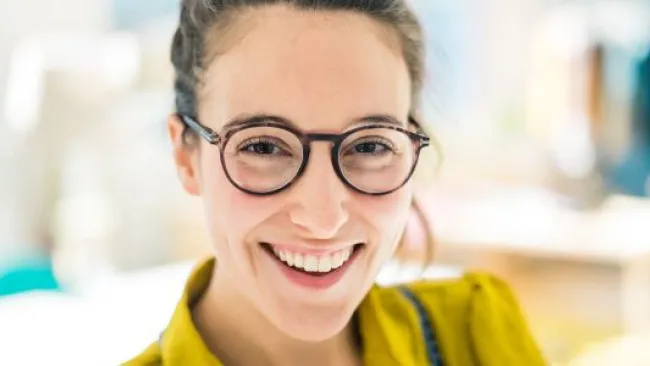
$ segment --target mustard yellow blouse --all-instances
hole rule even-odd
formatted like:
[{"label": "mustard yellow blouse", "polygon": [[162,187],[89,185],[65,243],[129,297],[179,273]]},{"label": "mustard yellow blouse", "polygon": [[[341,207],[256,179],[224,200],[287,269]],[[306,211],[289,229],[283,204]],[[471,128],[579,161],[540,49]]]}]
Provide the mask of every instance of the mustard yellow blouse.
[{"label": "mustard yellow blouse", "polygon": [[[433,326],[443,366],[531,366],[546,365],[541,353],[530,334],[517,302],[508,286],[503,282],[488,274],[468,274],[459,279],[439,281],[421,281],[405,286],[419,299]],[[429,366],[421,319],[414,305],[398,288],[374,286],[357,309],[363,345],[363,363],[368,366],[385,366],[402,365]],[[171,366],[203,365],[216,366],[222,365],[208,349],[192,321],[190,307],[206,288],[210,280],[214,264],[213,258],[198,265],[188,280],[185,291],[162,338],[151,345],[140,355],[124,364],[128,366],[162,365]]]}]

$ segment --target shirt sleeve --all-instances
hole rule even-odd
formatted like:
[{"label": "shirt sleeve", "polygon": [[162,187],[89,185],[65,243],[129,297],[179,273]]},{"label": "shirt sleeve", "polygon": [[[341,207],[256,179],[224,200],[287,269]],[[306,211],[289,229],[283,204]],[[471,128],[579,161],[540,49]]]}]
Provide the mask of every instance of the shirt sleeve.
[{"label": "shirt sleeve", "polygon": [[122,364],[122,366],[155,366],[162,365],[161,357],[159,347],[157,342],[154,342],[148,347],[140,354],[136,357]]},{"label": "shirt sleeve", "polygon": [[517,365],[538,366],[547,365],[541,352],[531,333],[524,315],[519,304],[510,287],[503,281],[491,275],[483,274],[470,274],[466,276],[470,286],[468,310],[469,326],[468,334],[470,345],[481,365]]}]

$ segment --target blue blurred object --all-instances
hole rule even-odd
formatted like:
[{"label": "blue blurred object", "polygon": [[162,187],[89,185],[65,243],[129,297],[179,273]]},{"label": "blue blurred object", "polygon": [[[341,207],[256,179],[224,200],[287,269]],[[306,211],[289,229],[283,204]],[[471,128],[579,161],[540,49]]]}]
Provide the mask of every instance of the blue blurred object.
[{"label": "blue blurred object", "polygon": [[642,61],[639,65],[636,78],[636,89],[633,109],[632,132],[632,145],[624,160],[612,171],[611,182],[615,189],[623,193],[636,196],[648,196],[648,179],[650,176],[650,52]]},{"label": "blue blurred object", "polygon": [[15,261],[0,267],[0,297],[36,290],[47,291],[59,291],[61,288],[55,276],[50,258],[35,257],[33,258],[27,258]]},{"label": "blue blurred object", "polygon": [[613,169],[610,176],[612,188],[621,193],[628,195],[640,197],[644,197],[648,195],[647,182],[650,175],[650,146],[641,146],[637,145],[632,147],[627,154],[624,160]]},{"label": "blue blurred object", "polygon": [[639,141],[638,142],[647,146],[650,145],[650,51],[640,64],[638,72],[638,82],[633,111],[633,128],[635,132],[635,137],[638,137]]},{"label": "blue blurred object", "polygon": [[157,18],[168,16],[177,18],[180,10],[179,0],[140,0],[136,1],[130,0],[112,0],[114,26],[118,29],[134,29],[148,22]]}]

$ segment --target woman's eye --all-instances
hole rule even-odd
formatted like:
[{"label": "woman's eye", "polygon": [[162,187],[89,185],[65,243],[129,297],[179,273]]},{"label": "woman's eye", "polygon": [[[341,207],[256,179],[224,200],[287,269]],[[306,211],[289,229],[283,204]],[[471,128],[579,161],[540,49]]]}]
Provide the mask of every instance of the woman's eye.
[{"label": "woman's eye", "polygon": [[281,150],[279,147],[271,143],[265,142],[257,142],[259,143],[254,143],[244,147],[245,151],[257,154],[264,155],[270,155],[279,153]]},{"label": "woman's eye", "polygon": [[382,138],[376,137],[378,138],[371,138],[359,140],[349,146],[346,150],[345,155],[357,155],[366,157],[375,156],[381,156],[392,153],[396,152],[394,148],[395,145],[390,140]]},{"label": "woman's eye", "polygon": [[380,143],[374,142],[366,142],[355,145],[354,149],[356,153],[369,154],[376,154],[383,153],[390,148],[385,145]]}]

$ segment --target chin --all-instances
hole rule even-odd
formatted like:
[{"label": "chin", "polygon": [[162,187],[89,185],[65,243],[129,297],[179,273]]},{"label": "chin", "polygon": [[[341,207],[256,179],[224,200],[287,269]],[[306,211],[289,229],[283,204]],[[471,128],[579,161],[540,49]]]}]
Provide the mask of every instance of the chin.
[{"label": "chin", "polygon": [[258,303],[261,314],[278,330],[289,338],[306,342],[320,342],[333,338],[346,328],[352,318],[360,299],[356,299],[355,293],[347,291],[346,295],[324,301],[311,301],[300,296],[286,293],[282,296],[277,292],[266,293],[265,299]]},{"label": "chin", "polygon": [[321,342],[333,338],[346,328],[352,318],[355,307],[349,306],[350,310],[346,309],[333,309],[315,308],[305,311],[296,311],[286,308],[281,310],[275,321],[271,321],[284,333],[290,337],[299,340],[307,342]]}]

